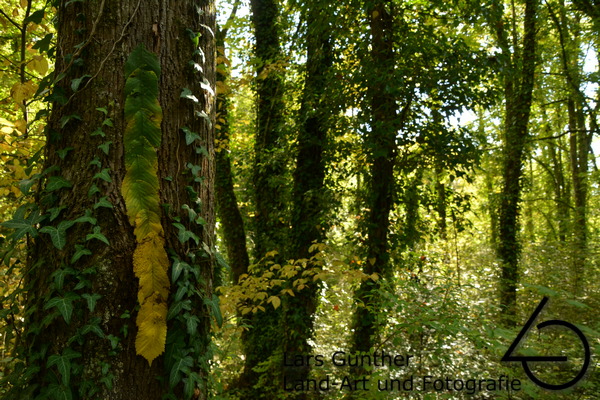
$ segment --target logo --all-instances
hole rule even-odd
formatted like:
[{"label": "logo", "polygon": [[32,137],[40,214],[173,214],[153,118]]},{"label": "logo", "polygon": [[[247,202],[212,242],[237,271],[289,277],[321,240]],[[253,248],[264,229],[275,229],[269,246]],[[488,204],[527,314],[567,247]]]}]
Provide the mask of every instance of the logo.
[{"label": "logo", "polygon": [[585,375],[590,364],[591,356],[589,343],[579,328],[568,322],[560,320],[549,320],[538,324],[536,328],[540,331],[546,327],[555,326],[560,326],[565,327],[576,333],[580,340],[584,350],[584,362],[578,374],[571,380],[562,384],[549,384],[537,378],[529,366],[529,362],[542,362],[546,363],[553,362],[565,362],[569,359],[565,356],[512,356],[513,353],[523,338],[530,329],[534,322],[545,306],[548,301],[548,297],[544,297],[541,301],[503,357],[501,361],[510,362],[521,362],[524,370],[529,379],[539,386],[546,389],[553,390],[562,390],[571,387],[581,380]]}]

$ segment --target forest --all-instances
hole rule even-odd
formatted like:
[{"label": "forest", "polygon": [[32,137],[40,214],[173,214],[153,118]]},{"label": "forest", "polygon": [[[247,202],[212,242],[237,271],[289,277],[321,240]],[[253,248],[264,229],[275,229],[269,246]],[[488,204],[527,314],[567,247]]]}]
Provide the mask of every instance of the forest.
[{"label": "forest", "polygon": [[596,155],[600,150],[600,1],[594,0],[67,0],[0,0],[0,400],[350,399],[600,399],[600,240],[600,176]]}]

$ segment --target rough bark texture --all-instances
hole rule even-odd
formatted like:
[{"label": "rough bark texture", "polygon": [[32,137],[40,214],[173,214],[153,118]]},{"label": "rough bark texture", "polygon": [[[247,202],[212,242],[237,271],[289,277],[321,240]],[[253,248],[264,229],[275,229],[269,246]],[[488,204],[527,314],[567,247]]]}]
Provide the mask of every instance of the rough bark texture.
[{"label": "rough bark texture", "polygon": [[[54,169],[47,176],[61,176],[72,184],[72,188],[38,192],[38,202],[42,214],[53,207],[65,207],[57,219],[51,222],[47,218],[42,224],[54,226],[61,221],[73,220],[91,211],[110,246],[96,239],[84,240],[93,231],[88,223],[77,223],[67,230],[67,242],[62,250],[55,249],[48,235],[40,234],[31,244],[27,276],[29,287],[27,306],[29,341],[29,362],[41,368],[32,378],[28,389],[34,396],[54,385],[72,392],[73,398],[89,398],[119,400],[142,399],[161,399],[169,384],[156,378],[166,375],[162,355],[151,364],[135,353],[136,328],[135,323],[138,281],[133,272],[132,258],[136,243],[120,190],[125,173],[123,154],[125,60],[139,43],[158,56],[162,69],[159,84],[159,102],[163,110],[162,144],[158,151],[158,173],[160,186],[160,203],[164,204],[162,222],[168,251],[191,263],[189,242],[182,244],[178,239],[178,231],[172,225],[174,217],[181,217],[181,222],[211,249],[214,224],[212,186],[214,171],[212,164],[213,134],[208,122],[195,113],[203,110],[211,117],[213,97],[198,84],[202,76],[214,88],[215,76],[214,38],[209,31],[215,24],[215,11],[211,1],[125,1],[106,0],[96,2],[61,1],[58,10],[58,37],[56,71],[67,74],[54,88],[52,112],[48,123],[45,167]],[[43,309],[50,297],[63,296],[67,291],[101,295],[92,313],[84,299],[75,300],[72,320],[68,325],[60,315],[49,323],[43,319],[56,309]],[[82,355],[71,360],[72,368],[67,385],[47,362],[50,356],[65,354],[65,349],[72,349]],[[212,291],[212,256],[194,262],[204,283],[199,290],[210,298]],[[209,340],[210,314],[201,301],[194,306],[200,321],[198,328],[207,346]],[[203,228],[189,221],[181,205],[195,206],[196,199],[201,202],[200,214],[206,222]],[[185,137],[181,130],[184,126],[197,133],[205,150],[199,154],[193,146],[186,146]],[[98,317],[104,337],[91,333],[80,337],[78,330]],[[188,32],[202,32],[199,47],[204,52],[205,62],[193,53],[197,50]],[[84,245],[93,252],[71,264],[76,244]],[[67,276],[61,289],[57,284],[56,271],[67,266],[76,271]],[[195,182],[186,166],[188,162],[201,167],[200,177]],[[185,86],[198,97],[198,103],[179,97]],[[90,281],[89,287],[77,290],[78,276]],[[190,64],[193,59],[204,68],[200,78]],[[113,207],[97,207],[97,201],[104,195]],[[105,107],[113,124],[102,125],[106,117],[97,107]],[[85,76],[76,92],[72,90],[72,80]],[[106,168],[111,182],[94,176]],[[91,185],[96,184],[101,192],[88,195]],[[114,350],[108,334],[120,339]],[[98,147],[110,141],[108,155]],[[106,135],[91,135],[100,127]],[[206,396],[204,389],[198,388],[200,399]],[[101,382],[102,378],[111,381],[111,386]],[[85,268],[92,268],[94,272],[84,273]],[[65,156],[60,150],[70,149]]]},{"label": "rough bark texture", "polygon": [[512,53],[500,20],[497,24],[497,38],[503,52],[504,68],[506,72],[504,76],[505,106],[504,138],[503,186],[501,195],[499,215],[499,229],[497,253],[502,262],[501,275],[500,303],[504,311],[504,319],[507,324],[514,324],[517,302],[517,285],[519,281],[518,267],[521,250],[518,235],[520,225],[519,220],[524,153],[528,132],[528,125],[534,84],[536,33],[536,18],[537,0],[525,0],[524,35],[522,45]]},{"label": "rough bark texture", "polygon": [[[325,96],[327,75],[332,63],[330,28],[326,21],[329,17],[326,2],[314,1],[307,5],[308,10],[305,16],[307,27],[306,41],[307,47],[306,76],[300,114],[300,128],[298,138],[298,150],[294,175],[291,245],[289,257],[293,259],[309,259],[316,254],[308,250],[313,243],[323,243],[325,236],[325,214],[328,207],[324,192],[325,166],[324,154],[326,149],[329,112]],[[309,281],[306,288],[297,292],[295,296],[285,296],[284,301],[284,313],[283,317],[284,335],[284,352],[290,355],[298,354],[302,355],[313,354],[309,341],[313,336],[314,316],[318,303],[319,285],[308,276]],[[310,365],[300,367],[286,368],[284,372],[289,382],[305,381],[309,377]],[[298,399],[312,398],[314,393],[301,392],[294,395]],[[309,261],[305,268],[317,268],[315,264]]]}]

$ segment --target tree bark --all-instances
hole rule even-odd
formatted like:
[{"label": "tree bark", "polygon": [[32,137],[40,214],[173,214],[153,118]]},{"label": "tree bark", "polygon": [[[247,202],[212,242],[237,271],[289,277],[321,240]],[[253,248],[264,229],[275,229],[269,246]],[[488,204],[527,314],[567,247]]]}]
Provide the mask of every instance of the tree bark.
[{"label": "tree bark", "polygon": [[[279,12],[275,0],[251,0],[251,18],[255,34],[255,47],[254,52],[257,62],[256,77],[257,125],[254,149],[254,167],[252,179],[255,213],[253,224],[254,259],[258,263],[268,252],[277,251],[276,261],[281,263],[288,234],[288,218],[286,214],[285,178],[286,170],[285,139],[283,123],[283,80],[280,68],[283,60],[280,43]],[[249,321],[251,328],[243,332],[242,337],[245,359],[244,370],[238,381],[237,386],[245,390],[242,394],[243,398],[254,399],[271,392],[264,384],[259,388],[254,388],[261,376],[255,369],[261,363],[270,359],[281,346],[280,327],[281,309],[254,313]],[[276,379],[271,369],[261,378],[272,384]]]},{"label": "tree bark", "polygon": [[[393,4],[387,0],[368,6],[366,11],[370,22],[371,38],[371,57],[366,63],[368,67],[368,94],[370,105],[371,132],[366,137],[370,170],[369,178],[370,184],[368,203],[366,255],[363,272],[372,277],[362,282],[355,295],[357,306],[353,323],[354,333],[351,350],[359,352],[368,352],[373,346],[382,328],[379,292],[386,277],[390,276],[388,237],[395,185],[394,180],[394,166],[397,156],[396,136],[400,125],[398,121],[396,99],[387,86],[387,81],[393,74],[394,58],[393,16],[391,12]],[[406,105],[405,110],[410,106]]]},{"label": "tree bark", "polygon": [[[206,356],[210,339],[210,312],[202,299],[212,299],[214,207],[212,183],[214,179],[213,146],[214,96],[199,83],[215,88],[214,46],[215,12],[213,2],[172,1],[130,2],[106,0],[98,2],[79,2],[61,1],[58,7],[58,38],[55,76],[66,75],[54,85],[45,152],[46,184],[41,186],[37,196],[37,206],[42,216],[60,210],[55,219],[47,218],[40,224],[51,227],[88,215],[98,220],[92,228],[88,222],[74,223],[66,232],[66,243],[59,249],[49,235],[40,233],[30,244],[27,274],[28,288],[27,306],[28,363],[34,372],[23,390],[34,398],[40,395],[61,396],[70,393],[73,398],[132,399],[161,399],[170,391],[168,382],[156,378],[168,376],[177,354],[172,353],[175,335],[181,335],[181,340],[196,341],[197,347],[189,366],[195,373],[184,393],[183,383],[179,379],[172,393],[182,398],[206,398],[207,369]],[[162,70],[158,82],[158,102],[162,108],[161,145],[157,150],[157,170],[165,245],[170,255],[188,263],[195,272],[180,279],[194,285],[199,294],[189,303],[189,313],[197,319],[196,335],[192,337],[181,331],[176,318],[170,320],[167,332],[167,353],[150,363],[135,352],[138,279],[134,276],[133,258],[136,242],[121,191],[125,174],[123,133],[128,129],[124,116],[124,64],[132,50],[141,44],[157,56]],[[71,318],[65,318],[59,307],[46,310],[49,299],[58,297],[73,305]],[[200,251],[188,241],[182,242],[174,221],[199,238]],[[194,223],[183,208],[185,204],[203,218],[203,224]],[[193,145],[186,145],[184,126],[198,135]],[[92,252],[74,260],[79,245]],[[195,101],[180,96],[184,87],[194,94]],[[94,308],[85,300],[86,296],[97,297]],[[69,184],[62,187],[51,186],[62,179]],[[202,69],[202,73],[195,72],[192,62]],[[103,234],[109,244],[105,244],[97,234]],[[202,33],[199,42],[195,43],[196,33]],[[172,307],[174,299],[164,299]]]},{"label": "tree bark", "polygon": [[[304,18],[307,24],[307,34],[306,39],[307,49],[306,74],[300,114],[298,144],[292,201],[292,222],[290,259],[309,259],[316,254],[309,251],[312,244],[324,242],[326,229],[325,216],[328,206],[324,193],[325,165],[325,151],[327,147],[327,134],[330,111],[327,106],[326,95],[328,72],[332,64],[332,45],[330,36],[331,28],[327,22],[329,16],[326,3],[319,1],[313,1],[307,4],[308,9]],[[318,304],[319,284],[309,275],[305,277],[310,281],[304,289],[297,291],[295,296],[286,296],[283,303],[284,353],[306,355],[313,351],[309,342],[313,335],[314,317]],[[295,368],[287,368],[284,372],[288,381],[294,382],[307,380],[310,372],[310,364]],[[293,398],[302,399],[312,398],[313,394],[301,391]],[[305,269],[317,268],[318,264],[308,261]]]},{"label": "tree bark", "polygon": [[511,51],[501,20],[496,21],[496,34],[502,53],[504,76],[505,107],[504,138],[503,184],[501,195],[499,214],[499,229],[497,253],[502,263],[501,269],[500,302],[504,312],[504,322],[510,325],[515,323],[517,300],[517,287],[519,280],[518,266],[521,249],[518,237],[520,227],[519,216],[524,155],[532,98],[536,60],[536,26],[537,0],[525,0],[524,33],[522,46]]}]

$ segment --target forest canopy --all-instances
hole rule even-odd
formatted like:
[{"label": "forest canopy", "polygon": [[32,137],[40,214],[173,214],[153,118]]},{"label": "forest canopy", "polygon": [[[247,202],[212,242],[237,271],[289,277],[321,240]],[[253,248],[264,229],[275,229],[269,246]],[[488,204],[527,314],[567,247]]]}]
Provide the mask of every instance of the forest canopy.
[{"label": "forest canopy", "polygon": [[0,0],[0,399],[463,399],[595,399],[600,388],[596,357],[600,353],[599,174],[597,162],[600,91],[600,4],[593,0],[440,1],[436,0],[226,0],[178,1]]}]

